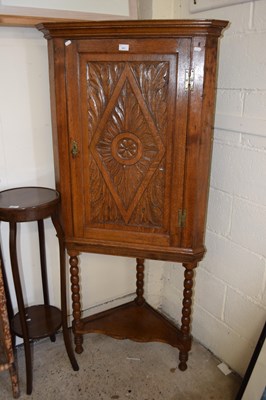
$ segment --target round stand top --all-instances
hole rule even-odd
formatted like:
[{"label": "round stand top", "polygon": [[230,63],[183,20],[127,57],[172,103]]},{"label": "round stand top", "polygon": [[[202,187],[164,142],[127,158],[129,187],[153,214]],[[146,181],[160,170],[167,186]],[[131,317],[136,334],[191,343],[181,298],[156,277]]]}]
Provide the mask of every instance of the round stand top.
[{"label": "round stand top", "polygon": [[0,220],[8,222],[22,222],[38,220],[46,218],[52,215],[55,211],[60,201],[60,195],[56,190],[42,187],[21,187],[10,189],[0,192]]}]

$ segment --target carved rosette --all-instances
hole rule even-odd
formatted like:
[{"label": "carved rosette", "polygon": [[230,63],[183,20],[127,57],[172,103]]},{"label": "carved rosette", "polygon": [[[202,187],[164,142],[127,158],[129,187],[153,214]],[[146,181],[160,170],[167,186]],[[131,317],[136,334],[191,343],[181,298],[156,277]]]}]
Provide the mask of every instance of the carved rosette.
[{"label": "carved rosette", "polygon": [[165,141],[167,121],[167,113],[166,104],[168,88],[168,62],[89,62],[87,68],[88,118],[90,145],[90,186],[91,190],[90,201],[90,219],[93,224],[114,223],[152,227],[161,227],[163,223],[163,212],[165,168]]}]

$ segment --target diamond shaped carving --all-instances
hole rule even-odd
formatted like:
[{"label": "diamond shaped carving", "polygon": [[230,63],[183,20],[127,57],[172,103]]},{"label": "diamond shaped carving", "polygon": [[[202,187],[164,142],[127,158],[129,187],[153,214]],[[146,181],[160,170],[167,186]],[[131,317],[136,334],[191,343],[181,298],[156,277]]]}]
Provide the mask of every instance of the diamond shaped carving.
[{"label": "diamond shaped carving", "polygon": [[99,124],[91,141],[90,148],[92,154],[107,186],[125,222],[128,223],[133,212],[156,170],[157,170],[165,151],[161,138],[151,113],[147,105],[132,71],[128,63],[125,67],[104,110]]}]

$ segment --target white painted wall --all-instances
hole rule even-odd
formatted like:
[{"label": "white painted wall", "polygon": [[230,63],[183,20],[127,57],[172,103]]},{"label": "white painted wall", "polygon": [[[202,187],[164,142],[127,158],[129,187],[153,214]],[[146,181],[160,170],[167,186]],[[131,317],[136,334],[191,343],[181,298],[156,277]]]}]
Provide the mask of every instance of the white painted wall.
[{"label": "white painted wall", "polygon": [[0,2],[3,6],[16,7],[20,7],[39,8],[43,9],[44,8],[57,10],[70,11],[88,12],[110,14],[116,14],[125,16],[129,15],[129,2],[126,0],[112,0],[112,3],[108,0],[75,0],[75,3],[71,0],[6,0],[1,0]]},{"label": "white painted wall", "polygon": [[[0,27],[0,190],[21,186],[41,186],[54,187],[54,172],[52,142],[49,90],[47,44],[42,33],[32,28],[24,28]],[[118,257],[110,257],[92,254],[80,256],[81,274],[81,284],[83,296],[82,305],[84,310],[127,295],[135,292],[135,260]],[[39,262],[37,227],[35,223],[19,224],[18,235],[18,255],[23,267],[22,276],[22,281],[25,292],[26,304],[30,305],[42,302]],[[45,225],[47,236],[47,259],[51,304],[60,305],[59,288],[59,267],[57,242],[51,222],[47,220]],[[4,260],[8,274],[13,302],[16,304],[11,275],[8,245],[8,223],[1,223],[1,242]],[[117,11],[113,6],[113,15]]]},{"label": "white painted wall", "polygon": [[165,19],[180,18],[181,4],[182,0],[163,0],[165,1],[159,0],[138,0],[138,13],[139,19]]},{"label": "white painted wall", "polygon": [[[264,323],[266,314],[266,113],[266,52],[264,51],[266,39],[266,1],[262,0],[216,9],[196,14],[189,13],[189,0],[182,1],[178,2],[181,7],[181,14],[172,14],[184,18],[213,18],[230,20],[230,25],[221,41],[215,126],[210,195],[206,237],[207,253],[197,270],[194,296],[193,335],[197,339],[240,374],[244,373]],[[179,265],[167,263],[164,268],[161,309],[172,318],[180,322],[181,306],[183,272]]]}]

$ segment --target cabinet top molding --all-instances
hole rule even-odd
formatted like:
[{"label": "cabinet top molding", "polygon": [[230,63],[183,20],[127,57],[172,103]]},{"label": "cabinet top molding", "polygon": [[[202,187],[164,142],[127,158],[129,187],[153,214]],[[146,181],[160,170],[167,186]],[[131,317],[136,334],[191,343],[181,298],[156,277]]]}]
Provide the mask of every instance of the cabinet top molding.
[{"label": "cabinet top molding", "polygon": [[127,36],[139,38],[152,37],[164,37],[197,36],[213,36],[217,37],[221,35],[221,31],[228,25],[228,21],[222,20],[194,20],[143,20],[111,21],[92,21],[88,22],[83,21],[75,22],[51,22],[38,24],[36,27],[43,32],[45,39],[51,39],[54,37],[67,38],[71,38],[96,37],[102,38],[106,37],[111,38]]}]

